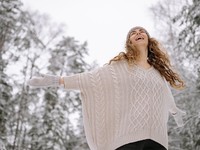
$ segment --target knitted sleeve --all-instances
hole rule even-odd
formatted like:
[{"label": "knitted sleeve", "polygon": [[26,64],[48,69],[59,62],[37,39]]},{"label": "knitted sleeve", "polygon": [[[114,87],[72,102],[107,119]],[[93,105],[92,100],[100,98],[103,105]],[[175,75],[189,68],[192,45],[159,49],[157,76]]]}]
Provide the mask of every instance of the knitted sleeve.
[{"label": "knitted sleeve", "polygon": [[167,92],[166,90],[166,96],[168,104],[168,109],[171,115],[173,116],[176,123],[178,127],[180,127],[184,126],[183,120],[183,116],[187,113],[183,111],[178,108],[175,103],[174,98],[172,94],[171,90],[166,80],[165,79],[166,88]]},{"label": "knitted sleeve", "polygon": [[65,89],[74,90],[79,90],[79,82],[80,74],[74,74],[76,75],[66,76],[63,77],[64,81],[64,87]]},{"label": "knitted sleeve", "polygon": [[96,78],[96,74],[100,72],[101,71],[103,67],[100,67],[91,71],[81,73],[69,76],[62,77],[64,78],[64,87],[65,89],[74,90],[82,90],[84,89],[86,91],[91,90],[95,85],[91,83],[95,82]]},{"label": "knitted sleeve", "polygon": [[90,86],[89,79],[91,75],[92,77],[92,72],[83,72],[85,73],[80,73],[73,75],[69,76],[65,76],[63,77],[64,81],[64,88],[70,90],[81,90],[81,86],[83,81],[84,81],[84,87],[86,88]]}]

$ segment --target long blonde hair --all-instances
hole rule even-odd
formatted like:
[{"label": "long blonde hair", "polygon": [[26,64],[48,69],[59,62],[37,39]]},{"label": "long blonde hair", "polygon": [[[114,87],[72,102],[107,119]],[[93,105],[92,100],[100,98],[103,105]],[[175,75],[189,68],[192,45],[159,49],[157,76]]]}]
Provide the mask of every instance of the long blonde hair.
[{"label": "long blonde hair", "polygon": [[[177,89],[181,89],[181,88],[185,87],[185,86],[184,82],[177,73],[173,70],[170,62],[169,57],[167,53],[161,50],[160,44],[156,39],[152,38],[149,37],[149,34],[147,34],[148,36],[148,63],[153,66],[156,70],[158,70],[161,75],[162,76],[169,82],[171,86]],[[110,64],[114,61],[127,60],[129,66],[132,66],[135,62],[138,57],[139,54],[138,51],[132,48],[129,43],[130,42],[129,38],[127,38],[125,47],[126,51],[127,52],[120,52],[119,54],[109,61],[109,65]]]}]

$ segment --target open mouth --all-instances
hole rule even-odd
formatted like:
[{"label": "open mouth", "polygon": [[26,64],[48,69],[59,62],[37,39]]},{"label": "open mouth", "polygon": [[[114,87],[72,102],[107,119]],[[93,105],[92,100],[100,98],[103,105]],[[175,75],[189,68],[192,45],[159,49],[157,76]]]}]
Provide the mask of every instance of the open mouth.
[{"label": "open mouth", "polygon": [[138,37],[135,39],[136,41],[143,40],[145,39],[142,37]]}]

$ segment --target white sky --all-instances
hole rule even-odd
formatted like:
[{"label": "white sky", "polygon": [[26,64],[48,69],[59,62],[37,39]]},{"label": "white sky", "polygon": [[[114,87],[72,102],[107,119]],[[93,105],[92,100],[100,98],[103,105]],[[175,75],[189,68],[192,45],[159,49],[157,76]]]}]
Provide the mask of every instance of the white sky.
[{"label": "white sky", "polygon": [[147,29],[152,36],[154,36],[154,24],[152,14],[148,8],[153,4],[154,4],[160,0],[21,0],[24,2],[25,6],[33,10],[38,10],[42,13],[46,13],[50,15],[53,20],[57,22],[64,22],[67,26],[67,35],[75,37],[75,39],[81,42],[87,41],[88,43],[89,55],[91,56],[87,59],[93,60],[97,60],[98,65],[102,65],[106,63],[120,52],[124,50],[124,46],[126,35],[130,28],[134,26],[142,26]]}]

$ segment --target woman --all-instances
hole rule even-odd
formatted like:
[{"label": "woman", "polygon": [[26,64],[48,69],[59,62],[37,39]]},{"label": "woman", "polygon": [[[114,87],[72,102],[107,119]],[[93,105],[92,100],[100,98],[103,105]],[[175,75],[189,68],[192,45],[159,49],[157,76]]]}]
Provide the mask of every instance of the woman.
[{"label": "woman", "polygon": [[178,126],[183,126],[182,117],[185,113],[176,107],[172,94],[168,85],[168,83],[173,87],[178,89],[184,87],[184,83],[180,78],[171,68],[170,62],[167,54],[160,50],[159,44],[155,39],[150,37],[149,33],[142,27],[133,27],[128,33],[126,43],[126,52],[122,52],[111,60],[109,64],[92,71],[74,75],[62,77],[51,75],[43,75],[43,77],[34,77],[28,81],[28,85],[35,87],[53,87],[63,85],[67,89],[81,90],[83,117],[85,132],[88,144],[91,150],[164,150],[168,149],[167,123],[168,119],[168,113],[170,112],[174,118]]}]

